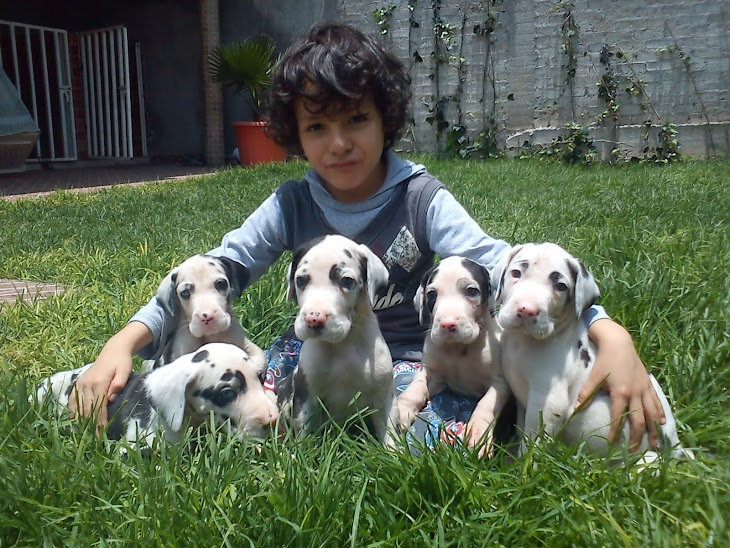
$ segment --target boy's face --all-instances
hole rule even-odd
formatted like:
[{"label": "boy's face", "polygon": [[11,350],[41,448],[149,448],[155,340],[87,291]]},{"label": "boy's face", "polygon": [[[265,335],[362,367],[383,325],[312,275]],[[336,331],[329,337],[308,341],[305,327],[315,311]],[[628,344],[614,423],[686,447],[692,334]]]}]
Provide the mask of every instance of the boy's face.
[{"label": "boy's face", "polygon": [[326,189],[336,200],[346,203],[361,202],[373,195],[384,183],[387,168],[381,160],[384,144],[384,132],[382,115],[375,105],[372,95],[368,95],[359,102],[336,103],[319,113],[316,107],[299,98],[295,103],[294,108],[301,147],[312,166],[324,180]]}]

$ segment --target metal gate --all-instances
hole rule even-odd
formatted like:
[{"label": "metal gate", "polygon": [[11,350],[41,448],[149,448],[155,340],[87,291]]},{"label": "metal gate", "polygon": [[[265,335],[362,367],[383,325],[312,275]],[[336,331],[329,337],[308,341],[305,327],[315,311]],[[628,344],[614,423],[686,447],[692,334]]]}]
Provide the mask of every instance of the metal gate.
[{"label": "metal gate", "polygon": [[30,159],[49,161],[77,160],[77,151],[68,39],[68,33],[64,30],[4,21],[0,21],[0,64],[14,85],[41,131],[39,138]]},{"label": "metal gate", "polygon": [[88,153],[90,158],[128,157],[134,157],[131,88],[128,38],[126,28],[122,26],[79,33],[86,120]]}]

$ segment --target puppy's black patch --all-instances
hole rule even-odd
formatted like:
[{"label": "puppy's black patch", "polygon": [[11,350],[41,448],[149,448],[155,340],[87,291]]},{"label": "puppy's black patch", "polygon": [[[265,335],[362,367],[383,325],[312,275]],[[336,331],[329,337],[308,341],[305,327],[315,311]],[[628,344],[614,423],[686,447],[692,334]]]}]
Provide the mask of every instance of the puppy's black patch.
[{"label": "puppy's black patch", "polygon": [[243,290],[248,284],[250,277],[249,270],[241,264],[226,257],[211,257],[221,265],[225,273],[230,290],[229,297],[229,302],[233,299],[240,297]]},{"label": "puppy's black patch", "polygon": [[489,273],[486,267],[467,258],[462,258],[462,265],[470,274],[480,287],[481,297],[480,304],[484,304],[487,300],[491,292],[491,286]]},{"label": "puppy's black patch", "polygon": [[113,402],[108,404],[107,409],[109,420],[106,432],[109,439],[119,440],[126,434],[126,425],[132,417],[140,422],[140,428],[147,428],[151,423],[152,404],[145,383],[146,374],[140,374],[133,372],[124,388]]},{"label": "puppy's black patch", "polygon": [[584,366],[587,368],[590,366],[591,362],[591,357],[589,352],[584,348],[580,351],[580,359],[584,362]]},{"label": "puppy's black patch", "polygon": [[207,350],[201,350],[195,354],[191,359],[192,362],[197,363],[202,361],[206,359],[209,355],[209,351]]},{"label": "puppy's black patch", "polygon": [[72,374],[69,385],[66,390],[65,393],[66,398],[69,398],[71,393],[73,390],[75,386],[76,382],[79,377],[80,376],[78,372],[76,372]]}]

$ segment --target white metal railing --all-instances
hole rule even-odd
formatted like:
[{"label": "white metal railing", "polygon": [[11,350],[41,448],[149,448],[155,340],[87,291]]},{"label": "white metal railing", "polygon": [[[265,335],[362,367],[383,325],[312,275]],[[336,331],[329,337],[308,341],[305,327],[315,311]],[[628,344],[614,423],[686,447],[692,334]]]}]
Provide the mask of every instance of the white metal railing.
[{"label": "white metal railing", "polygon": [[65,30],[0,20],[0,63],[15,86],[41,131],[30,161],[47,160],[77,160],[76,138],[68,40],[68,34]]},{"label": "white metal railing", "polygon": [[[94,31],[79,33],[86,118],[88,151],[91,158],[117,157],[134,157],[130,75],[127,30],[122,25]],[[146,142],[143,133],[142,143]]]}]

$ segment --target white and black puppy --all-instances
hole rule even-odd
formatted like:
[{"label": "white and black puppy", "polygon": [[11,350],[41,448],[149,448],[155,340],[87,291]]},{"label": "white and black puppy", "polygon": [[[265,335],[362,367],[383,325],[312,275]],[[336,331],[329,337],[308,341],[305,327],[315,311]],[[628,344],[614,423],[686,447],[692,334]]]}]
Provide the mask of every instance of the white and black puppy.
[{"label": "white and black puppy", "polygon": [[231,307],[232,301],[239,296],[248,280],[248,271],[241,265],[227,258],[208,255],[194,255],[172,270],[163,280],[156,293],[156,297],[161,306],[178,322],[170,338],[165,342],[160,356],[152,365],[153,369],[171,362],[180,356],[193,352],[205,344],[211,342],[223,342],[233,344],[245,350],[258,367],[265,367],[266,361],[264,352],[249,339]]},{"label": "white and black puppy", "polygon": [[[467,258],[455,256],[445,258],[425,273],[414,300],[421,324],[428,326],[423,349],[423,366],[415,375],[411,383],[398,399],[402,429],[408,428],[427,401],[447,387],[455,393],[482,400],[491,386],[493,362],[499,359],[499,350],[497,326],[493,316],[489,272],[485,267]],[[469,446],[475,446],[488,431],[494,417],[483,413],[481,401],[471,416],[467,429]],[[492,444],[487,438],[483,452]]]},{"label": "white and black puppy", "polygon": [[299,307],[294,326],[296,336],[303,341],[297,369],[293,379],[293,424],[296,432],[305,431],[321,401],[330,417],[341,426],[359,410],[368,409],[374,412],[368,418],[375,436],[386,445],[392,445],[391,432],[397,432],[398,411],[393,392],[392,359],[372,308],[377,290],[387,284],[388,272],[381,260],[366,246],[339,235],[330,235],[311,242],[295,253],[289,271],[289,298],[295,300]]},{"label": "white and black puppy", "polygon": [[[493,281],[497,287],[495,297],[498,310],[497,320],[501,327],[502,373],[524,412],[524,435],[536,439],[543,426],[546,433],[573,445],[584,439],[593,452],[604,455],[609,452],[610,399],[606,393],[598,392],[588,406],[580,412],[574,412],[577,397],[593,366],[597,349],[590,339],[581,314],[599,298],[599,289],[593,277],[580,261],[554,243],[517,245],[493,272]],[[676,423],[667,399],[653,375],[651,381],[662,403],[667,421],[661,426],[662,446],[671,450],[672,456],[692,457],[691,451],[682,448],[676,432]],[[649,450],[646,435],[641,446],[645,462],[655,459],[657,454]],[[628,423],[623,430],[624,440],[628,441]]]},{"label": "white and black puppy", "polygon": [[[109,419],[107,435],[111,440],[124,438],[133,443],[143,438],[149,446],[159,433],[168,441],[177,442],[182,438],[185,425],[198,426],[208,419],[211,411],[217,423],[228,425],[231,433],[240,438],[248,436],[264,437],[269,431],[269,427],[278,419],[278,408],[264,392],[262,383],[264,369],[253,362],[245,351],[235,345],[224,343],[208,343],[192,354],[183,355],[165,366],[144,374],[132,373],[125,387],[107,408]],[[50,395],[57,403],[60,414],[66,409],[71,392],[77,379],[91,364],[81,368],[56,373],[42,382],[35,393],[39,402]]]}]

